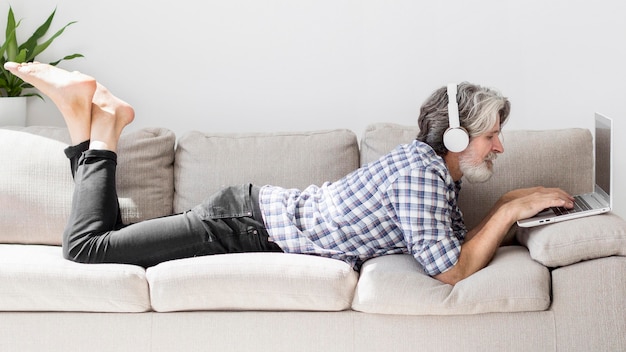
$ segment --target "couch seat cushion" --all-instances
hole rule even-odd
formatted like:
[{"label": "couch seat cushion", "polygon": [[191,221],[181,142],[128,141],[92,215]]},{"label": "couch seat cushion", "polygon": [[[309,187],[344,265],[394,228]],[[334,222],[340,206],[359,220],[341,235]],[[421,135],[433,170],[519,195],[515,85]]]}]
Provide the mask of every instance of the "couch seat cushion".
[{"label": "couch seat cushion", "polygon": [[520,246],[508,246],[500,248],[489,266],[453,286],[441,282],[426,275],[414,258],[408,255],[391,255],[372,259],[364,263],[354,298],[353,309],[370,313],[420,315],[451,315],[505,312],[542,311],[550,306],[550,275],[548,269],[532,260],[526,249]]},{"label": "couch seat cushion", "polygon": [[62,256],[62,248],[57,246],[0,244],[0,311],[76,311],[99,312],[142,312],[150,310],[149,293],[144,269],[136,266],[117,264],[81,264],[65,260]]},{"label": "couch seat cushion", "polygon": [[348,264],[337,260],[306,255],[279,253],[245,253],[205,256],[178,260],[162,263],[147,270],[153,309],[160,312],[199,310],[283,310],[338,311],[350,308],[358,275]]}]

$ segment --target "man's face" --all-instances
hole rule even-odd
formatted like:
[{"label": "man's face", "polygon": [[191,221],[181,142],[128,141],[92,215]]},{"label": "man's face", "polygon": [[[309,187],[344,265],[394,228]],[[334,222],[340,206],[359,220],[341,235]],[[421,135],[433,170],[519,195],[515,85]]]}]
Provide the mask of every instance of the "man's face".
[{"label": "man's face", "polygon": [[500,139],[500,122],[498,121],[488,133],[472,138],[466,150],[462,152],[459,161],[459,169],[470,183],[476,183],[485,182],[490,179],[493,173],[493,162],[496,158],[498,153],[502,153],[504,149]]}]

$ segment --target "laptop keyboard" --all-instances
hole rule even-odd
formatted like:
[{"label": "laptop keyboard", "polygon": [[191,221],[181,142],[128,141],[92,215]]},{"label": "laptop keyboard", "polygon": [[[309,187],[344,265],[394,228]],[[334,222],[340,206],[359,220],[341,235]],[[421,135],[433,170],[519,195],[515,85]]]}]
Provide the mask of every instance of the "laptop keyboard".
[{"label": "laptop keyboard", "polygon": [[580,212],[581,211],[590,210],[591,208],[587,202],[581,197],[579,196],[575,196],[574,199],[574,206],[572,209],[568,209],[563,207],[552,207],[551,209],[558,215],[568,214]]}]

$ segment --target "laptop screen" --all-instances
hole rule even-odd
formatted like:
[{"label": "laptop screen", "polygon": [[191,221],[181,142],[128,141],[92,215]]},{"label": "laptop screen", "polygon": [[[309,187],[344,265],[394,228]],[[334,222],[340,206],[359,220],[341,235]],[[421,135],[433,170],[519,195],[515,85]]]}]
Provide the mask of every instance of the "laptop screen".
[{"label": "laptop screen", "polygon": [[607,196],[611,194],[611,132],[612,122],[610,119],[596,113],[595,124],[595,184],[605,192]]}]

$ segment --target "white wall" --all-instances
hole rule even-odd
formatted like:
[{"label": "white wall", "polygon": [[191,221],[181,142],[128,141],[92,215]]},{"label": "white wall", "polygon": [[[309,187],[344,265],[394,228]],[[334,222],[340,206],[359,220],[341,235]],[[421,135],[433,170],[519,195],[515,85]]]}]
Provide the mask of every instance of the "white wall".
[{"label": "white wall", "polygon": [[[618,151],[625,149],[626,103],[626,27],[624,2],[616,0],[526,0],[447,1],[319,0],[125,1],[43,0],[13,0],[12,6],[18,17],[24,19],[21,30],[33,30],[57,6],[56,28],[71,20],[78,20],[39,59],[47,62],[69,53],[82,52],[86,58],[63,63],[62,67],[91,74],[136,107],[137,117],[134,127],[167,126],[179,135],[194,129],[212,131],[262,131],[349,128],[360,134],[368,123],[385,121],[413,125],[422,102],[434,89],[451,81],[468,81],[498,88],[512,100],[513,109],[508,129],[592,128],[592,115],[597,110],[615,118]],[[31,99],[29,124],[64,124],[52,104]],[[626,186],[616,184],[616,211],[626,218]],[[616,157],[616,178],[621,181],[626,175],[626,157]],[[7,2],[0,3],[0,13],[6,13]]]}]

